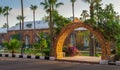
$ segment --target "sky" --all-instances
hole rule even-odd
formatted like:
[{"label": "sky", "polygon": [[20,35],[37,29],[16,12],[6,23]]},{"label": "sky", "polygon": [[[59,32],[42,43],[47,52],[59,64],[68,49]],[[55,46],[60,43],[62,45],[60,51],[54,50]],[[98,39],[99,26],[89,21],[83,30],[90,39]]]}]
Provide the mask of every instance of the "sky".
[{"label": "sky", "polygon": [[[41,17],[47,16],[47,14],[43,8],[44,7],[40,5],[40,2],[42,2],[45,0],[23,0],[24,2],[24,12],[25,20],[24,20],[25,22],[30,21],[34,20],[33,19],[32,14],[32,12],[29,7],[30,7],[31,3],[33,5],[37,5],[38,7],[38,9],[36,11],[36,20],[40,20],[43,18]],[[19,22],[16,18],[18,15],[21,15],[21,7],[20,0],[0,0],[0,6],[5,7],[3,6],[8,6],[12,8],[11,12],[10,10],[9,19],[9,25],[10,27],[15,25],[15,24]],[[64,16],[65,17],[71,17],[72,15],[72,8],[70,0],[58,0],[58,2],[62,2],[65,4],[63,5],[58,8],[59,14]],[[81,0],[77,0],[75,3],[75,17],[80,17],[80,15],[83,9],[84,10],[88,10],[89,12],[89,4],[84,2]],[[120,15],[120,0],[102,0],[103,6],[103,7],[107,4],[112,3],[114,6],[115,11],[119,13]],[[0,15],[0,27],[2,27],[5,22],[6,24],[6,17],[5,17],[2,15]]]}]

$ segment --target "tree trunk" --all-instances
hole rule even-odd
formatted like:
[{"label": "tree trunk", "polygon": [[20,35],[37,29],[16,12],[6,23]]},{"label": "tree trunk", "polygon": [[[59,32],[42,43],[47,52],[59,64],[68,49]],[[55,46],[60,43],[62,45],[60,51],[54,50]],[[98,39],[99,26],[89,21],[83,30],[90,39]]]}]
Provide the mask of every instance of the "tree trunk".
[{"label": "tree trunk", "polygon": [[35,11],[33,11],[33,16],[34,26],[34,30],[35,28]]},{"label": "tree trunk", "polygon": [[15,51],[13,49],[12,52],[12,57],[14,55]]},{"label": "tree trunk", "polygon": [[72,3],[72,7],[73,17],[73,23],[74,21],[74,17],[75,19],[74,12],[74,3]]},{"label": "tree trunk", "polygon": [[[92,35],[94,34],[90,33],[90,40],[89,44],[90,50],[90,56],[95,56],[95,48],[94,41],[92,37],[94,36]],[[90,19],[93,20],[94,18],[94,7],[92,2],[90,5]]]},{"label": "tree trunk", "polygon": [[[22,20],[22,24],[21,37],[21,42],[23,40],[23,36],[24,24],[24,19],[23,6],[23,0],[21,0],[21,8]],[[21,47],[21,56],[23,53],[23,44]]]},{"label": "tree trunk", "polygon": [[94,8],[93,3],[91,3],[90,8],[90,19],[93,19],[94,17]]},{"label": "tree trunk", "polygon": [[6,18],[7,22],[7,31],[9,27],[8,18],[8,14]]},{"label": "tree trunk", "polygon": [[[74,19],[75,19],[74,10],[74,2],[72,2],[72,8],[73,18],[72,22],[73,20],[73,24],[75,22]],[[75,31],[72,31],[74,32],[70,35],[73,36],[74,44],[72,45],[76,46],[76,40],[75,35]]]},{"label": "tree trunk", "polygon": [[51,51],[50,54],[52,57],[54,54],[54,46],[53,48],[54,44],[54,25],[53,21],[52,14],[53,9],[51,5],[50,10],[50,24],[49,22],[50,30],[50,34],[51,38],[49,39],[51,39],[50,50]]},{"label": "tree trunk", "polygon": [[33,10],[33,18],[34,24],[33,35],[33,40],[32,40],[34,44],[35,40],[35,10]]},{"label": "tree trunk", "polygon": [[89,44],[90,50],[90,56],[95,56],[95,43],[94,38],[92,33],[90,33],[90,40]]},{"label": "tree trunk", "polygon": [[21,19],[20,21],[20,32],[21,30]]}]

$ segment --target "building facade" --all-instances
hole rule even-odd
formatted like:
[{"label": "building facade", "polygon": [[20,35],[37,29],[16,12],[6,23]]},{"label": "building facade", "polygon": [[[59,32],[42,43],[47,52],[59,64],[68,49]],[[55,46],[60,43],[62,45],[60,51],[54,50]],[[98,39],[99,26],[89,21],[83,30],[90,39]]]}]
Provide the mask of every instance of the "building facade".
[{"label": "building facade", "polygon": [[[18,24],[9,28],[8,30],[5,28],[1,28],[0,31],[0,44],[1,46],[3,41],[8,41],[8,42],[12,39],[15,34],[19,34],[20,35],[20,39],[24,42],[25,45],[31,45],[38,41],[39,39],[39,37],[37,35],[38,33],[43,32],[46,34],[49,34],[50,33],[49,28],[48,22],[46,22],[42,20],[38,21],[35,21],[35,29],[34,26],[34,22],[32,21],[24,22],[24,29],[20,30],[20,25]],[[87,36],[85,34],[81,34],[87,31],[87,29],[83,28],[79,28],[74,30],[74,35],[72,32],[71,35],[70,35],[66,38],[65,45],[66,45],[70,43],[76,46],[88,46],[88,42],[89,43],[87,39]]]}]

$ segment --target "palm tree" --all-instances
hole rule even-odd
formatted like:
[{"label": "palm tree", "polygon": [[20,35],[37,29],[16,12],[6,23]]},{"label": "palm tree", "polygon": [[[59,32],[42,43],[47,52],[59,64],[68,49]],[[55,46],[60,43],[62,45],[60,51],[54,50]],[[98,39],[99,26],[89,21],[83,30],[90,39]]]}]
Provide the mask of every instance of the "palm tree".
[{"label": "palm tree", "polygon": [[[81,1],[88,2],[90,5],[89,9],[90,7],[90,18],[93,22],[94,20],[94,12],[95,4],[97,4],[103,0],[83,0]],[[95,56],[95,46],[94,41],[95,43],[94,38],[94,37],[92,33],[90,33],[90,40],[89,44],[90,48],[90,54],[91,56]],[[95,23],[94,22],[94,24],[95,24]]]},{"label": "palm tree", "polygon": [[7,23],[4,23],[2,27],[3,28],[7,28],[8,27]]},{"label": "palm tree", "polygon": [[75,4],[76,0],[71,0],[72,5],[72,9],[73,17],[73,23],[74,21],[74,16],[75,18],[74,13],[74,2]]},{"label": "palm tree", "polygon": [[83,10],[81,14],[82,18],[83,16],[83,19],[87,20],[85,19],[90,16],[89,15],[87,12],[89,12],[87,10]]},{"label": "palm tree", "polygon": [[0,16],[2,13],[2,7],[0,7]]},{"label": "palm tree", "polygon": [[[22,29],[20,35],[21,33],[20,37],[22,38],[20,38],[22,42],[23,35],[24,25],[24,20],[23,18],[21,24],[22,22]],[[23,8],[23,0],[21,0],[21,16],[24,17]],[[23,54],[23,46],[21,46],[21,54]]]},{"label": "palm tree", "polygon": [[90,19],[94,19],[94,4],[96,3],[97,4],[103,0],[83,0],[84,2],[88,2],[90,5]]},{"label": "palm tree", "polygon": [[46,10],[47,14],[48,12],[50,17],[49,21],[49,25],[51,38],[51,45],[50,47],[51,53],[52,56],[53,52],[52,48],[54,44],[54,23],[52,15],[52,13],[54,10],[64,4],[61,2],[57,3],[59,2],[56,0],[44,0],[44,2],[40,2],[40,5],[43,5],[45,10]]},{"label": "palm tree", "polygon": [[34,26],[34,30],[35,28],[35,11],[36,11],[38,7],[35,5],[31,5],[30,8],[33,12],[33,16]]},{"label": "palm tree", "polygon": [[[24,17],[23,8],[23,0],[21,0],[21,16]],[[24,19],[22,19],[22,31],[24,28]]]},{"label": "palm tree", "polygon": [[[72,8],[73,20],[72,19],[73,23],[75,18],[74,11],[74,3],[77,1],[75,0],[70,0],[72,4]],[[76,46],[75,33],[75,31],[73,31],[73,33],[71,35],[71,41],[73,38],[74,42],[74,44],[73,42],[74,46]],[[71,42],[72,44],[72,41]]]},{"label": "palm tree", "polygon": [[7,29],[7,31],[9,26],[8,19],[9,11],[11,11],[13,9],[8,6],[5,6],[3,10],[3,13],[5,17],[6,15],[7,25],[8,25]]},{"label": "palm tree", "polygon": [[26,18],[24,17],[23,17],[20,15],[18,15],[17,18],[17,20],[21,21],[19,22],[20,26],[20,31],[21,29],[21,27],[22,23],[21,25],[22,19]]}]

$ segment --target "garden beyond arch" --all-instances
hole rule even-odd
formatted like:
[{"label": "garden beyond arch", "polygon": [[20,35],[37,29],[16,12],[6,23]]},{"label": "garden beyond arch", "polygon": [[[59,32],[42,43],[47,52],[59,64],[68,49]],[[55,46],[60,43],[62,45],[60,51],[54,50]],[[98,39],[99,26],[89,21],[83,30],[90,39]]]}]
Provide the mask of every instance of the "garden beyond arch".
[{"label": "garden beyond arch", "polygon": [[54,48],[54,55],[56,59],[58,59],[63,58],[63,54],[62,49],[64,42],[67,36],[75,29],[81,27],[83,27],[87,29],[96,36],[101,45],[102,52],[102,56],[101,59],[104,60],[109,60],[110,52],[110,44],[104,37],[101,32],[99,32],[96,28],[96,30],[93,28],[88,24],[86,24],[80,21],[77,21],[73,23],[70,23],[63,28],[60,33],[56,38]]}]

